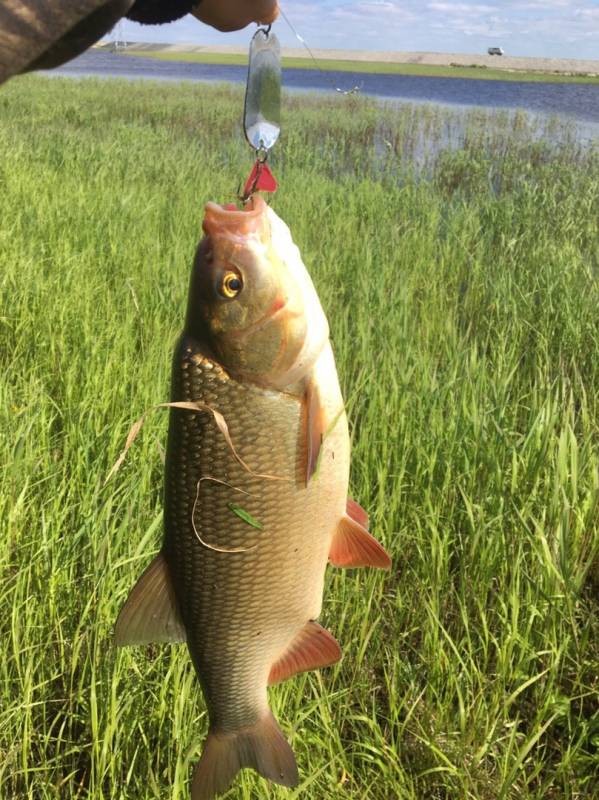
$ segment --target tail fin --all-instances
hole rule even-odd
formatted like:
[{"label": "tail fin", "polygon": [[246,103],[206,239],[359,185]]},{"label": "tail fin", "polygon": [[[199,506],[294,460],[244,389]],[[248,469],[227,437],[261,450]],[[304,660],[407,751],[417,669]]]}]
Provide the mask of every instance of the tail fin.
[{"label": "tail fin", "polygon": [[295,757],[290,746],[284,737],[273,715],[269,712],[253,726],[234,732],[225,734],[214,731],[209,733],[201,758],[195,770],[192,786],[192,800],[211,800],[217,795],[227,790],[237,773],[245,767],[253,768],[262,776],[276,783],[289,787],[296,786],[299,780]]}]

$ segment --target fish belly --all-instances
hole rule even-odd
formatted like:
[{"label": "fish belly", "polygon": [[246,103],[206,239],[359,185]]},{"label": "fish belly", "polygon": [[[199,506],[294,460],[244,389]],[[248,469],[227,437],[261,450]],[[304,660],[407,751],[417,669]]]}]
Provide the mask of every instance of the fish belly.
[{"label": "fish belly", "polygon": [[213,728],[226,732],[253,725],[267,710],[266,689],[270,670],[305,625],[320,614],[325,570],[333,534],[345,511],[349,471],[349,436],[330,346],[323,355],[321,398],[332,426],[323,443],[319,469],[306,488],[307,439],[305,414],[301,398],[232,380],[218,364],[203,356],[192,339],[183,338],[175,354],[172,395],[174,401],[199,401],[223,416],[230,435],[231,447],[212,413],[171,409],[165,488],[165,552],[187,634],[189,649],[204,692]]}]

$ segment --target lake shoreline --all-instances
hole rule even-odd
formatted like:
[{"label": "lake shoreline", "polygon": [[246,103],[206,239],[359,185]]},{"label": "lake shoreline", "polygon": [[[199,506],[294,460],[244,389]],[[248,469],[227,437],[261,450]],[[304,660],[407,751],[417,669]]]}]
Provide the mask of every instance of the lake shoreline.
[{"label": "lake shoreline", "polygon": [[[565,83],[559,86],[543,81],[529,82],[469,80],[459,77],[379,74],[307,69],[283,69],[283,88],[292,92],[359,93],[366,97],[407,102],[428,102],[450,105],[521,109],[530,112],[561,115],[585,123],[599,123],[599,84]],[[75,77],[91,76],[112,78],[213,82],[246,84],[247,67],[239,64],[207,64],[128,56],[124,54],[95,49],[54,70],[54,74]]]},{"label": "lake shoreline", "polygon": [[[599,60],[541,58],[448,53],[333,50],[313,50],[315,61],[310,58],[304,50],[297,48],[283,48],[283,66],[290,68],[316,69],[370,73],[420,75],[434,77],[451,77],[499,80],[568,83],[599,83]],[[160,60],[223,65],[242,65],[248,62],[245,48],[230,46],[217,46],[128,42],[117,49],[119,53],[131,56],[141,56]],[[114,44],[102,44],[101,49],[110,51]]]}]

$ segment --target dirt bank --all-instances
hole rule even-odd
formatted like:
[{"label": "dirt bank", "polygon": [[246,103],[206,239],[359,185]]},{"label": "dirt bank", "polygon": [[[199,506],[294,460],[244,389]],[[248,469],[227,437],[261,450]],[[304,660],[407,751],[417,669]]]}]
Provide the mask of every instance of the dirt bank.
[{"label": "dirt bank", "polygon": [[[452,53],[382,51],[337,50],[329,49],[313,49],[314,56],[318,61],[336,60],[398,64],[418,64],[438,66],[475,66],[518,71],[582,75],[599,75],[599,60],[569,59],[480,55]],[[247,48],[234,46],[215,46],[186,44],[126,43],[129,48],[136,51],[147,51],[173,53],[242,54],[247,53]],[[283,55],[294,58],[309,58],[309,54],[303,48],[283,48]]]}]

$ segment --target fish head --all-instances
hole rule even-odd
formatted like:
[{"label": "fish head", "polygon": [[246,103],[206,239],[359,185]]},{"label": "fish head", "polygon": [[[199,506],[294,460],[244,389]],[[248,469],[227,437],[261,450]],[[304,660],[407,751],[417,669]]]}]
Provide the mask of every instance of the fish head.
[{"label": "fish head", "polygon": [[297,383],[308,373],[322,351],[329,338],[328,324],[311,280],[288,228],[260,197],[256,196],[241,210],[234,206],[207,205],[203,227],[205,236],[201,242],[195,260],[190,291],[186,330],[234,377],[255,382],[266,387],[282,390]]}]

